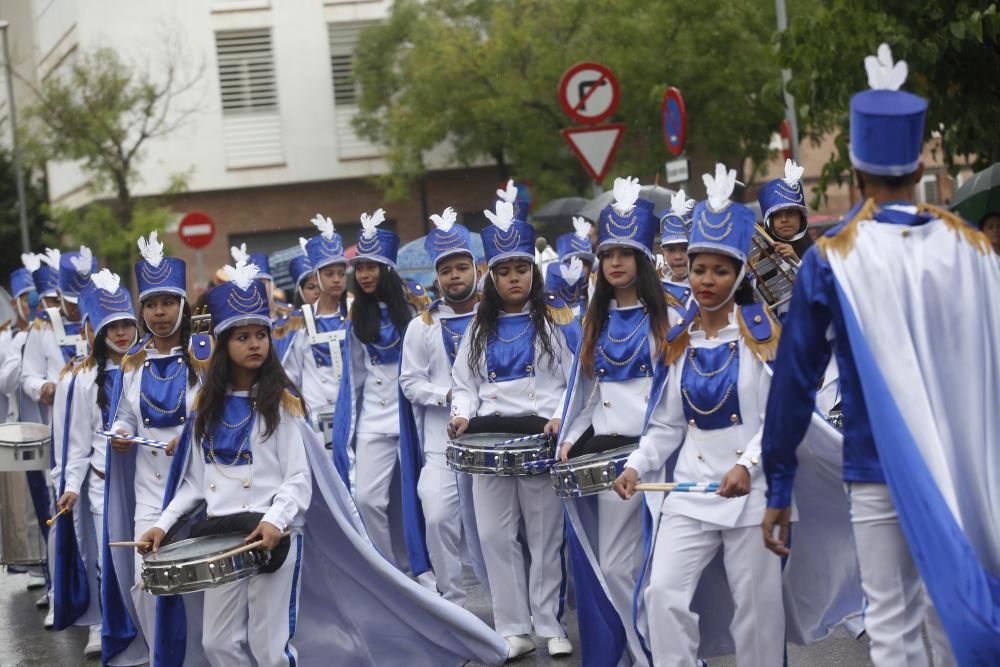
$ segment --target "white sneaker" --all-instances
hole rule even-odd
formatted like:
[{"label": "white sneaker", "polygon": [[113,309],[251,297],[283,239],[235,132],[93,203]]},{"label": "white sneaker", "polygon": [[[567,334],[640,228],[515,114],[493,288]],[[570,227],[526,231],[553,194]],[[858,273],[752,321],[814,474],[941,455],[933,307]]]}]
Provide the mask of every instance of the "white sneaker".
[{"label": "white sneaker", "polygon": [[27,590],[38,590],[46,587],[46,581],[43,575],[33,573],[29,573],[29,579],[27,585]]},{"label": "white sneaker", "polygon": [[89,626],[89,631],[88,642],[84,650],[84,654],[86,658],[91,658],[100,656],[102,651],[102,626],[99,624]]},{"label": "white sneaker", "polygon": [[49,608],[50,604],[48,594],[47,592],[37,599],[36,603],[36,607],[40,609],[45,609]]},{"label": "white sneaker", "polygon": [[53,629],[54,625],[54,606],[50,605],[47,613],[44,620],[44,628],[48,630]]},{"label": "white sneaker", "polygon": [[547,646],[549,655],[553,657],[561,657],[571,655],[573,651],[573,647],[569,639],[565,637],[554,637],[548,639]]},{"label": "white sneaker", "polygon": [[534,652],[536,648],[533,640],[530,635],[512,635],[505,637],[508,647],[508,652],[507,661],[516,659]]},{"label": "white sneaker", "polygon": [[427,570],[416,577],[416,581],[422,586],[436,593],[438,592],[436,582],[436,578],[433,572]]}]

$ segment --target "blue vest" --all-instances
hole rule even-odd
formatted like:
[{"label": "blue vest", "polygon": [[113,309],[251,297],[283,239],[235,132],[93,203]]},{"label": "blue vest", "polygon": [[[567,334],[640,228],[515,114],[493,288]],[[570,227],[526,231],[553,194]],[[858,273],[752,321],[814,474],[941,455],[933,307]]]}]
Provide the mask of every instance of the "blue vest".
[{"label": "blue vest", "polygon": [[681,388],[685,418],[700,429],[709,430],[726,428],[741,423],[738,386],[740,349],[737,340],[710,348],[688,347],[681,377]]},{"label": "blue vest", "polygon": [[487,338],[486,353],[487,377],[490,382],[501,382],[534,376],[535,350],[534,344],[535,336],[535,326],[528,313],[506,317],[497,318],[497,332]]},{"label": "blue vest", "polygon": [[648,337],[649,323],[648,312],[643,308],[631,308],[622,310],[610,310],[595,347],[594,370],[598,382],[622,381],[644,377],[651,377],[653,373]]},{"label": "blue vest", "polygon": [[140,411],[144,426],[160,428],[174,427],[183,424],[186,418],[187,364],[184,354],[146,360],[141,371],[140,390]]},{"label": "blue vest", "polygon": [[223,415],[211,427],[201,443],[206,464],[216,464],[220,466],[241,466],[253,463],[252,444],[252,437],[256,414],[255,401],[249,397],[243,396],[227,395],[224,399]]}]

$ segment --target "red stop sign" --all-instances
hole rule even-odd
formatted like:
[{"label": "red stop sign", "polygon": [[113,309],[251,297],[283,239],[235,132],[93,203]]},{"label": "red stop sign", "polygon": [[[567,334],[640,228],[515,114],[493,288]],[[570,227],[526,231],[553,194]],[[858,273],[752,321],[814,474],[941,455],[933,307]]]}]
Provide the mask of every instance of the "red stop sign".
[{"label": "red stop sign", "polygon": [[215,233],[215,223],[206,213],[195,211],[186,214],[182,219],[178,228],[178,234],[182,242],[189,247],[196,249],[204,248],[213,240]]}]

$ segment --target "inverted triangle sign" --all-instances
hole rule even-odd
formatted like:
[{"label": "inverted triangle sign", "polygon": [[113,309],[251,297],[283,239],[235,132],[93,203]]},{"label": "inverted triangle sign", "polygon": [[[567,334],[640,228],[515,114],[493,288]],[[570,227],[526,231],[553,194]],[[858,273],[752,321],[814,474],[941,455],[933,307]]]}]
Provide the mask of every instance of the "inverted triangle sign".
[{"label": "inverted triangle sign", "polygon": [[566,128],[560,131],[564,138],[595,182],[602,182],[612,162],[625,129],[625,125],[620,122],[606,125],[575,128]]}]

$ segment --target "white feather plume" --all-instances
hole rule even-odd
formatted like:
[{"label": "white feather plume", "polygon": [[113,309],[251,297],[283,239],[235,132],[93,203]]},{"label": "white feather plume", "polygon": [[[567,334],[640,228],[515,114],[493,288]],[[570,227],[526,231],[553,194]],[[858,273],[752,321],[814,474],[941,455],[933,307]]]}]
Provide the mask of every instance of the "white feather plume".
[{"label": "white feather plume", "polygon": [[259,272],[259,267],[255,264],[251,263],[237,262],[235,266],[227,265],[223,267],[223,274],[227,280],[236,284],[239,289],[244,290],[248,289]]},{"label": "white feather plume", "polygon": [[308,255],[307,250],[307,246],[308,240],[303,237],[299,237],[299,244],[304,254]]},{"label": "white feather plume", "polygon": [[447,232],[451,230],[457,219],[457,214],[452,207],[448,207],[440,214],[442,215],[432,214],[430,216],[431,221],[435,224],[436,228],[442,232]]},{"label": "white feather plume", "polygon": [[790,187],[796,187],[800,182],[804,171],[804,167],[800,166],[790,159],[786,159],[784,170],[784,176],[782,180]]},{"label": "white feather plume", "polygon": [[574,228],[574,232],[577,237],[583,239],[589,237],[592,228],[592,224],[584,218],[575,216],[572,219]]},{"label": "white feather plume", "polygon": [[498,227],[502,232],[506,233],[510,228],[514,221],[514,215],[513,204],[509,202],[498,200],[495,207],[495,212],[488,210],[483,211],[484,215],[489,219],[491,223]]},{"label": "white feather plume", "polygon": [[709,205],[713,210],[720,211],[728,204],[735,187],[736,181],[736,172],[734,168],[727,171],[725,165],[717,162],[714,179],[711,174],[704,174],[703,179],[706,189]]},{"label": "white feather plume", "polygon": [[329,241],[332,240],[335,231],[333,222],[330,217],[326,217],[319,213],[317,213],[312,219],[311,221],[316,227],[324,238]]},{"label": "white feather plume", "polygon": [[138,239],[137,244],[143,258],[151,265],[155,268],[159,266],[162,261],[163,257],[164,244],[158,240],[158,232],[154,230],[150,234],[148,240],[142,237]]},{"label": "white feather plume", "polygon": [[118,290],[120,283],[120,276],[111,272],[107,267],[96,273],[91,275],[91,280],[96,287],[107,292],[112,293]]},{"label": "white feather plume", "polygon": [[639,197],[640,190],[640,186],[638,178],[624,177],[626,178],[616,178],[613,187],[613,193],[615,200],[614,207],[621,215],[631,211]]},{"label": "white feather plume", "polygon": [[566,284],[571,286],[576,284],[579,280],[582,274],[583,264],[579,257],[573,256],[568,263],[562,263],[559,268],[562,277]]},{"label": "white feather plume", "polygon": [[40,255],[41,258],[49,267],[58,271],[61,257],[61,253],[58,249],[46,248],[43,256]]},{"label": "white feather plume", "polygon": [[242,243],[239,247],[233,246],[231,248],[231,255],[234,261],[238,264],[242,263],[245,264],[249,262],[249,255],[247,251],[246,243]]},{"label": "white feather plume", "polygon": [[70,261],[73,266],[79,275],[85,277],[91,275],[91,271],[93,266],[93,255],[91,251],[87,246],[80,245],[79,255],[70,257]]},{"label": "white feather plume", "polygon": [[21,260],[24,267],[31,273],[33,273],[41,267],[42,257],[33,253],[21,253]]},{"label": "white feather plume", "polygon": [[893,63],[891,50],[888,44],[883,43],[878,47],[877,55],[866,57],[864,62],[868,77],[868,82],[871,89],[897,91],[905,82],[908,74],[908,64],[903,60]]},{"label": "white feather plume", "polygon": [[683,217],[692,210],[695,205],[695,200],[687,197],[686,193],[682,188],[671,196],[671,213],[677,216]]},{"label": "white feather plume", "polygon": [[370,215],[365,212],[361,213],[360,220],[363,230],[362,234],[365,239],[370,239],[375,236],[377,227],[385,220],[385,213],[384,209],[380,208]]},{"label": "white feather plume", "polygon": [[509,179],[505,189],[499,189],[496,191],[499,199],[503,201],[511,203],[515,202],[518,192],[513,179]]}]

